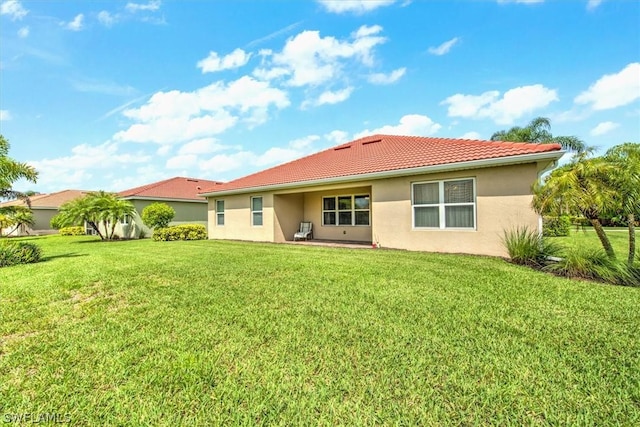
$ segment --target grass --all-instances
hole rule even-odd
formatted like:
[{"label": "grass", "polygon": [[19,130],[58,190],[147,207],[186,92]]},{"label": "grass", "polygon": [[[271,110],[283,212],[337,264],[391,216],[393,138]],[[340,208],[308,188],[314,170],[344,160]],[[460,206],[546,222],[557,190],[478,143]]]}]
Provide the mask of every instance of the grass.
[{"label": "grass", "polygon": [[55,237],[32,239],[44,248],[45,263],[0,268],[0,415],[59,413],[69,417],[73,425],[360,425],[525,424],[632,425],[640,423],[640,289],[602,285],[555,277],[494,258],[365,249],[348,249],[215,241],[170,242],[130,241],[103,243],[86,238]]},{"label": "grass", "polygon": [[[602,249],[602,245],[596,234],[592,227],[588,227],[580,228],[572,227],[570,235],[565,237],[548,237],[549,241],[557,242],[567,247],[574,247],[578,246],[586,248],[597,249]],[[628,248],[628,229],[623,227],[614,228],[609,227],[604,229],[610,240],[618,259],[623,260],[627,260]],[[640,243],[640,239],[638,236],[638,231],[636,231],[636,240]],[[638,246],[640,250],[640,244]]]}]

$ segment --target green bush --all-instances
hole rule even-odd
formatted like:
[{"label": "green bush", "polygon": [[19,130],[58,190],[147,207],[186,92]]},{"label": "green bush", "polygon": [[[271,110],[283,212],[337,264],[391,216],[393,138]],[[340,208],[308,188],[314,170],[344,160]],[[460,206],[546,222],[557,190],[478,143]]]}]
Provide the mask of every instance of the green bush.
[{"label": "green bush", "polygon": [[638,277],[634,278],[636,272],[634,268],[629,268],[623,263],[609,258],[603,249],[578,246],[568,248],[564,251],[563,256],[557,263],[547,265],[542,269],[552,273],[571,278],[579,278],[600,281],[612,284],[627,285],[634,285]]},{"label": "green bush", "polygon": [[200,224],[184,224],[163,228],[159,228],[154,230],[152,238],[156,241],[194,240],[202,240],[207,238],[207,234],[205,226]]},{"label": "green bush", "polygon": [[532,230],[527,227],[517,227],[515,230],[505,231],[503,238],[503,243],[509,254],[511,261],[517,264],[538,267],[546,265],[548,257],[557,256],[560,252],[561,248],[557,243],[548,241],[536,231]]},{"label": "green bush", "polygon": [[85,235],[85,228],[81,226],[71,226],[69,227],[64,227],[59,230],[59,234],[62,236],[78,236]]},{"label": "green bush", "polygon": [[0,267],[22,264],[39,262],[41,260],[42,252],[40,247],[32,243],[18,241],[16,242],[0,242]]},{"label": "green bush", "polygon": [[165,203],[155,202],[144,208],[141,213],[141,217],[144,223],[147,227],[155,229],[158,228],[166,228],[173,219],[175,215],[175,210]]},{"label": "green bush", "polygon": [[570,216],[545,216],[543,219],[543,235],[546,237],[555,237],[568,236],[572,225]]}]

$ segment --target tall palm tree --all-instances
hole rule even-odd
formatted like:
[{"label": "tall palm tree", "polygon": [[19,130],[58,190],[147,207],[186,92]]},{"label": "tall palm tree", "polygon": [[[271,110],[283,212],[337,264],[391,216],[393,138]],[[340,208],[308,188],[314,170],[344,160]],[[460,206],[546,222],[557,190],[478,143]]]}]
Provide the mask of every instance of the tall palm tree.
[{"label": "tall palm tree", "polygon": [[605,251],[610,258],[615,258],[614,250],[604,230],[599,218],[608,208],[616,193],[616,189],[610,185],[607,177],[615,172],[615,166],[601,158],[587,158],[589,152],[580,154],[570,163],[553,171],[543,183],[535,183],[534,188],[534,197],[532,203],[534,210],[540,214],[580,213],[591,223]]},{"label": "tall palm tree", "polygon": [[16,227],[8,234],[10,235],[19,229],[28,233],[25,227],[33,227],[35,223],[33,214],[30,209],[20,207],[20,209],[16,209],[9,217],[13,220],[13,225]]},{"label": "tall palm tree", "polygon": [[502,130],[494,133],[490,139],[494,141],[525,142],[534,143],[558,143],[565,149],[579,153],[585,151],[586,147],[583,141],[574,136],[553,136],[551,132],[551,124],[550,119],[543,117],[537,117],[524,127],[515,126],[507,130]]},{"label": "tall palm tree", "polygon": [[616,173],[612,174],[608,177],[611,183],[617,190],[613,201],[612,208],[624,214],[628,223],[629,237],[629,243],[627,263],[630,267],[634,264],[636,246],[635,231],[636,214],[640,213],[640,144],[636,143],[626,143],[612,147],[606,152],[605,159],[615,165]]},{"label": "tall palm tree", "polygon": [[10,145],[4,136],[0,135],[0,199],[9,199],[20,198],[27,199],[26,195],[11,188],[15,182],[22,179],[35,183],[38,175],[35,169],[25,163],[18,162],[8,156]]}]

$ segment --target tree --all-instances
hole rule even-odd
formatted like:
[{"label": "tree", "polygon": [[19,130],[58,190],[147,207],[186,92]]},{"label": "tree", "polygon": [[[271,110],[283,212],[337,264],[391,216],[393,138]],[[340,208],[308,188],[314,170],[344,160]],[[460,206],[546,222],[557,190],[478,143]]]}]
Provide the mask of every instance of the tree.
[{"label": "tree", "polygon": [[633,266],[636,248],[635,229],[636,215],[640,213],[640,144],[636,143],[626,143],[615,146],[608,150],[604,156],[605,160],[613,164],[616,171],[607,177],[608,181],[616,190],[614,196],[613,203],[609,206],[613,213],[622,213],[626,218],[629,231],[629,245],[627,263],[629,267]]},{"label": "tree", "polygon": [[55,225],[60,227],[84,225],[86,223],[94,230],[102,240],[113,240],[116,223],[127,215],[133,215],[135,208],[131,202],[118,199],[115,194],[101,191],[87,194],[87,195],[70,201],[64,204],[60,207],[59,214],[55,217]]},{"label": "tree", "polygon": [[30,209],[23,207],[15,207],[13,212],[8,215],[12,220],[14,228],[9,234],[9,235],[19,229],[26,231],[26,227],[32,227],[35,223],[34,217],[32,212]]},{"label": "tree", "polygon": [[175,216],[175,209],[164,203],[157,202],[151,204],[144,208],[141,214],[141,217],[144,223],[150,228],[166,228]]},{"label": "tree", "polygon": [[28,200],[27,195],[13,189],[13,184],[18,180],[23,179],[35,183],[38,175],[35,169],[25,163],[18,162],[7,156],[11,144],[0,134],[0,199],[9,199],[20,198]]},{"label": "tree", "polygon": [[570,213],[579,213],[589,220],[609,258],[614,259],[615,253],[600,221],[601,216],[615,196],[616,189],[610,185],[606,178],[615,172],[615,166],[601,158],[588,158],[588,151],[576,156],[572,162],[553,171],[542,184],[537,182],[534,186],[534,195],[532,206],[539,214],[547,214],[556,215]]},{"label": "tree", "polygon": [[544,117],[537,117],[524,127],[515,126],[507,130],[502,130],[493,134],[490,139],[494,141],[523,142],[534,143],[558,143],[565,149],[579,153],[585,151],[586,147],[583,141],[574,136],[553,136],[551,132],[551,123],[549,119]]}]

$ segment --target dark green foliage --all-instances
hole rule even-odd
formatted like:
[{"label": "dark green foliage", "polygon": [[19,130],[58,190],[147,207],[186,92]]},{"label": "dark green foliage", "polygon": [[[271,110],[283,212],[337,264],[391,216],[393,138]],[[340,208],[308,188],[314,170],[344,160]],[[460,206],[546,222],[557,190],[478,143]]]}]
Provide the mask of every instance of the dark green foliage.
[{"label": "dark green foliage", "polygon": [[547,258],[551,256],[556,256],[560,251],[560,247],[557,243],[546,240],[536,231],[532,230],[527,227],[517,227],[516,229],[505,231],[503,238],[503,242],[507,250],[512,261],[517,264],[538,267],[544,266],[547,262]]},{"label": "dark green foliage", "polygon": [[63,236],[78,236],[85,235],[85,228],[81,226],[71,226],[69,227],[64,227],[59,230],[59,234]]},{"label": "dark green foliage", "polygon": [[200,224],[185,224],[181,225],[178,225],[165,228],[159,228],[154,230],[153,236],[153,240],[158,241],[194,240],[203,240],[207,238],[207,234],[205,226]]},{"label": "dark green foliage", "polygon": [[543,235],[546,237],[557,237],[568,236],[571,228],[571,217],[564,215],[562,216],[545,216],[543,219]]},{"label": "dark green foliage", "polygon": [[64,219],[60,214],[56,214],[58,215],[53,216],[50,221],[50,225],[52,229],[61,230],[59,229],[63,228]]},{"label": "dark green foliage", "polygon": [[600,248],[576,246],[565,250],[562,257],[559,262],[550,264],[542,269],[565,277],[586,279],[600,281],[611,284],[628,285],[638,285],[634,279],[632,270],[628,269],[626,265],[607,256],[606,252]]},{"label": "dark green foliage", "polygon": [[141,214],[141,217],[145,225],[152,229],[161,228],[166,228],[173,219],[175,215],[175,209],[164,203],[157,202],[151,204],[144,208]]},{"label": "dark green foliage", "polygon": [[0,243],[0,267],[4,267],[13,265],[39,262],[41,260],[42,252],[41,248],[35,244],[21,241],[5,241]]}]

